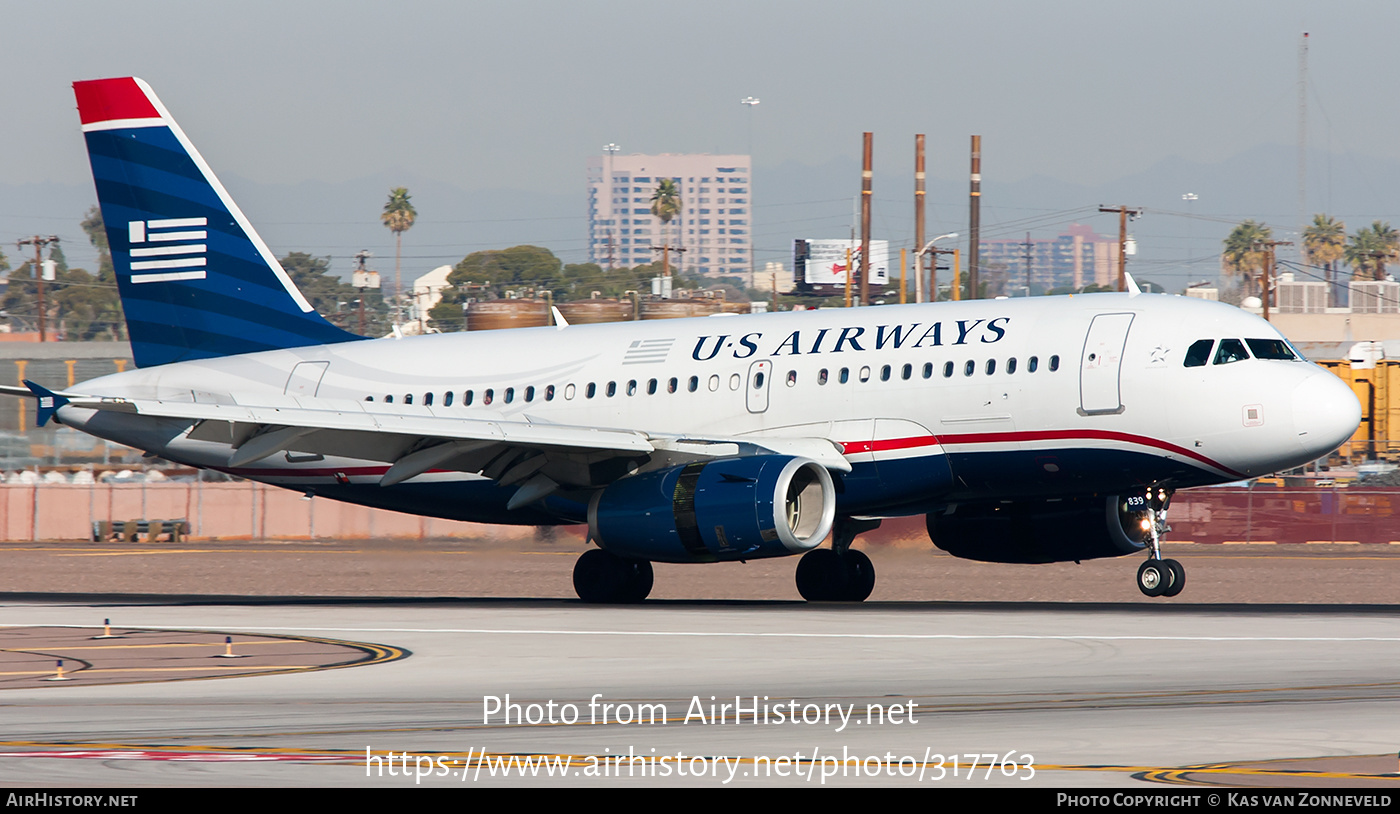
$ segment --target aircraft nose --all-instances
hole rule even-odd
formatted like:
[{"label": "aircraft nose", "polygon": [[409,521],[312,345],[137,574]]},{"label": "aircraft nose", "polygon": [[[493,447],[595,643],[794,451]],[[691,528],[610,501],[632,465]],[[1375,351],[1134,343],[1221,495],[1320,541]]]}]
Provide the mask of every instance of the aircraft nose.
[{"label": "aircraft nose", "polygon": [[1361,420],[1361,405],[1349,386],[1338,377],[1326,371],[1318,371],[1298,385],[1291,396],[1295,430],[1299,444],[1316,458],[1326,455],[1348,440],[1355,432]]}]

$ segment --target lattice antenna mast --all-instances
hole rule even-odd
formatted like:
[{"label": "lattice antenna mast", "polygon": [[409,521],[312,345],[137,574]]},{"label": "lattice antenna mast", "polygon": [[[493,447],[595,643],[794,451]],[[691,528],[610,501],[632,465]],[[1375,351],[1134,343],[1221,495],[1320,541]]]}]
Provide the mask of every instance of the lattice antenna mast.
[{"label": "lattice antenna mast", "polygon": [[1306,160],[1307,138],[1307,67],[1309,36],[1308,32],[1303,32],[1300,40],[1298,52],[1298,67],[1297,90],[1298,99],[1297,174],[1298,193],[1297,212],[1299,228],[1299,237],[1298,244],[1301,253],[1303,231],[1307,228],[1307,200],[1306,193],[1307,173]]}]

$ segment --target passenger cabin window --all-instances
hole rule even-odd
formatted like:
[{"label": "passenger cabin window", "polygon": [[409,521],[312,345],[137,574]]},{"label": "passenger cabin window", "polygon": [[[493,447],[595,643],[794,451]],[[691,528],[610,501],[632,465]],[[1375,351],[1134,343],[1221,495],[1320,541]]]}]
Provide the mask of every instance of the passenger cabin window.
[{"label": "passenger cabin window", "polygon": [[474,391],[469,390],[464,392],[463,402],[464,406],[471,406],[473,402],[474,398]]},{"label": "passenger cabin window", "polygon": [[819,385],[825,385],[828,380],[828,369],[820,369],[817,377]]},{"label": "passenger cabin window", "polygon": [[930,362],[924,364],[923,369],[923,378],[928,379],[932,377],[933,373],[933,364]]},{"label": "passenger cabin window", "polygon": [[372,402],[376,400],[375,399],[372,395],[370,396],[366,396],[364,400],[368,402]]},{"label": "passenger cabin window", "polygon": [[964,376],[971,376],[975,373],[976,364],[974,360],[970,360],[965,363],[964,370]]},{"label": "passenger cabin window", "polygon": [[1201,339],[1193,343],[1188,349],[1183,363],[1184,367],[1194,367],[1203,366],[1208,363],[1214,343],[1214,339]]},{"label": "passenger cabin window", "polygon": [[1286,341],[1281,339],[1246,339],[1249,350],[1255,359],[1278,360],[1297,360],[1296,356]]},{"label": "passenger cabin window", "polygon": [[524,396],[524,400],[527,402],[532,402],[534,398],[535,394],[535,390],[534,386],[528,386],[525,391]]},{"label": "passenger cabin window", "polygon": [[596,383],[590,382],[586,388],[586,397],[590,399],[594,398],[596,393]]},{"label": "passenger cabin window", "polygon": [[546,387],[545,394],[545,401],[552,401],[555,396],[555,385],[550,385]]},{"label": "passenger cabin window", "polygon": [[384,401],[387,403],[393,403],[394,399],[395,398],[391,395],[386,395]]},{"label": "passenger cabin window", "polygon": [[513,387],[505,389],[504,398],[504,402],[508,404],[512,403],[514,399],[514,394],[515,392]]},{"label": "passenger cabin window", "polygon": [[912,364],[906,364],[902,366],[901,374],[903,379],[907,380],[912,377]]},{"label": "passenger cabin window", "polygon": [[412,394],[405,394],[403,404],[413,404],[413,398]]},{"label": "passenger cabin window", "polygon": [[1215,365],[1226,364],[1248,359],[1248,354],[1241,339],[1225,339],[1221,341],[1213,362]]},{"label": "passenger cabin window", "polygon": [[1028,359],[1027,366],[1027,372],[1033,373],[1037,371],[1038,367],[1038,357],[1033,356]]},{"label": "passenger cabin window", "polygon": [[487,389],[483,394],[482,401],[483,405],[490,405],[494,399],[494,389]]},{"label": "passenger cabin window", "polygon": [[432,406],[434,399],[434,394],[430,392],[424,395],[423,400],[423,404],[426,406]]},{"label": "passenger cabin window", "polygon": [[945,378],[951,378],[954,372],[954,363],[950,361],[945,363],[944,370],[944,374],[943,374]]},{"label": "passenger cabin window", "polygon": [[993,375],[996,370],[996,359],[988,359],[986,363],[985,370],[987,375]]},{"label": "passenger cabin window", "polygon": [[1049,360],[1048,369],[1053,372],[1058,370],[1060,360],[1058,355],[1053,355]]},{"label": "passenger cabin window", "polygon": [[454,391],[448,391],[444,393],[443,401],[443,405],[447,407],[452,406],[454,399]]},{"label": "passenger cabin window", "polygon": [[1016,370],[1017,366],[1017,359],[1013,357],[1008,359],[1006,367],[1006,374],[1014,374]]},{"label": "passenger cabin window", "polygon": [[840,383],[844,384],[849,381],[849,369],[844,367],[840,369],[838,378]]},{"label": "passenger cabin window", "polygon": [[787,386],[792,387],[796,385],[797,381],[797,372],[794,370],[790,370],[787,375],[786,382]]}]

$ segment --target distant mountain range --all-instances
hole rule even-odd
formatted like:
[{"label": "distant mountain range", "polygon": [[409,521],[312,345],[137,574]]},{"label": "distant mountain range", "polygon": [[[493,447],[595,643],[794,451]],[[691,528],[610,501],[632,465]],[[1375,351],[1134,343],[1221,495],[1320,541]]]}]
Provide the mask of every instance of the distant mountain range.
[{"label": "distant mountain range", "polygon": [[[1144,207],[1147,215],[1129,226],[1140,248],[1128,270],[1175,291],[1187,283],[1216,277],[1220,243],[1235,223],[1249,217],[1270,224],[1280,239],[1295,239],[1297,224],[1296,151],[1287,145],[1269,144],[1208,165],[1171,157],[1130,176],[1093,186],[1038,175],[1004,183],[997,178],[995,153],[983,156],[983,239],[1052,238],[1071,222],[1089,223],[1101,234],[1116,234],[1116,217],[1097,213],[1099,204]],[[380,173],[340,183],[260,184],[225,175],[223,181],[277,255],[299,250],[332,257],[332,271],[347,275],[355,251],[369,248],[380,271],[393,272],[393,240],[377,218],[391,187],[408,186],[419,213],[418,223],[404,237],[404,275],[407,279],[480,250],[530,243],[548,247],[567,262],[584,262],[587,242],[583,161],[576,176],[560,180],[559,191],[471,190],[407,174]],[[849,235],[859,184],[859,159],[842,157],[814,167],[787,161],[767,170],[758,155],[754,174],[755,234],[758,261],[789,261],[792,239]],[[1399,224],[1400,162],[1318,152],[1309,155],[1308,217],[1321,210],[1345,220],[1350,232],[1377,219]],[[61,235],[70,265],[92,268],[96,259],[77,223],[96,199],[89,185],[0,184],[0,246],[17,266],[15,239],[36,233]],[[889,157],[878,155],[874,183],[875,236],[891,240],[895,247],[913,243],[912,173],[892,172]],[[967,232],[967,177],[940,173],[929,177],[929,237],[948,231]],[[930,168],[966,164],[966,158],[929,157]],[[899,156],[900,165],[912,165],[912,156]],[[1197,201],[1183,202],[1184,193],[1195,193]]]}]

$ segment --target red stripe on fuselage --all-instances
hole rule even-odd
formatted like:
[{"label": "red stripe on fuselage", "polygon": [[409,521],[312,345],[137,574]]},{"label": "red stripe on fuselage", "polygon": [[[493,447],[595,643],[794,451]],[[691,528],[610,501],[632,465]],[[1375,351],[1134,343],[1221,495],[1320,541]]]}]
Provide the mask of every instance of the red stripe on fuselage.
[{"label": "red stripe on fuselage", "polygon": [[848,455],[861,453],[899,450],[938,445],[1006,444],[1050,440],[1089,440],[1112,441],[1153,447],[1186,457],[1236,477],[1245,476],[1201,454],[1155,438],[1114,431],[1096,430],[1046,430],[1041,431],[959,434],[939,436],[923,436],[842,443],[843,452]]},{"label": "red stripe on fuselage", "polygon": [[73,86],[82,125],[113,120],[160,118],[159,113],[133,77],[106,79],[74,82]]}]

